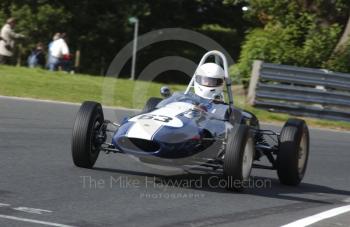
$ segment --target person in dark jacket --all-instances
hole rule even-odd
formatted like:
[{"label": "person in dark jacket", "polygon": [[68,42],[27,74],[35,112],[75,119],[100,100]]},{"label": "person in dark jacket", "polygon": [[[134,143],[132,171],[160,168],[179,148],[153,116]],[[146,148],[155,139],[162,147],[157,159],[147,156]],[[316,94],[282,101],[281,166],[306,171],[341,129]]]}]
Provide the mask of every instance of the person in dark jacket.
[{"label": "person in dark jacket", "polygon": [[45,66],[45,56],[43,43],[38,43],[36,47],[31,53],[28,58],[28,66],[31,68],[39,67],[44,68]]}]

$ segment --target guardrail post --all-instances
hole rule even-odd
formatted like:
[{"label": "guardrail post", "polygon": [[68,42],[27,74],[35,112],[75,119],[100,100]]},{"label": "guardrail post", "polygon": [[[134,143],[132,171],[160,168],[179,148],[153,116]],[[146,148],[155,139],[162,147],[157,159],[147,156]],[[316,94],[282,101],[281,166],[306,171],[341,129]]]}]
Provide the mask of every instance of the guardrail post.
[{"label": "guardrail post", "polygon": [[247,99],[248,104],[253,105],[254,105],[256,94],[256,88],[259,80],[260,70],[263,63],[263,61],[259,60],[254,60],[252,70],[249,86],[248,94]]}]

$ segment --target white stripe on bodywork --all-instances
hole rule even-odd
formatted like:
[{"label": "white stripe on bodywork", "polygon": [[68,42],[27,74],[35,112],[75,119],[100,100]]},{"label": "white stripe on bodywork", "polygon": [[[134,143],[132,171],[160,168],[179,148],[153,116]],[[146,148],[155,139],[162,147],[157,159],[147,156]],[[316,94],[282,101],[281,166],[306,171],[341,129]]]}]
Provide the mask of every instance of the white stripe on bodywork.
[{"label": "white stripe on bodywork", "polygon": [[[167,126],[179,128],[183,126],[183,122],[178,118],[176,116],[194,107],[194,105],[189,103],[181,102],[176,102],[166,105],[166,106],[156,110],[149,113],[139,115],[132,118],[128,121],[135,122],[128,131],[126,136],[130,138],[137,138],[149,140],[152,140],[154,136],[163,126]],[[139,118],[145,115],[152,115],[161,117],[163,116],[173,118],[169,122],[165,122],[159,121],[152,119],[141,119]]]}]

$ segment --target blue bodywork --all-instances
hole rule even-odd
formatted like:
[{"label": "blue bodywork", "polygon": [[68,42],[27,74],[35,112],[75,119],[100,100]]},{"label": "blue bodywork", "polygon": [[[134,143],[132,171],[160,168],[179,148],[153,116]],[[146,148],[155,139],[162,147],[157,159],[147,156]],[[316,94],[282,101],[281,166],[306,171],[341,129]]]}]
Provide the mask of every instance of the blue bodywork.
[{"label": "blue bodywork", "polygon": [[[227,115],[228,105],[223,103],[216,103],[199,97],[192,93],[185,94],[181,93],[176,93],[160,102],[152,112],[144,113],[125,119],[113,136],[112,143],[115,147],[125,153],[140,157],[151,156],[166,159],[181,159],[191,157],[200,157],[195,160],[200,162],[217,156],[222,146],[222,142],[225,137],[227,130],[231,130],[232,126],[227,119]],[[145,127],[149,127],[152,135],[144,133],[149,129]],[[140,129],[140,122],[144,125]],[[141,130],[138,133],[137,129]]]}]

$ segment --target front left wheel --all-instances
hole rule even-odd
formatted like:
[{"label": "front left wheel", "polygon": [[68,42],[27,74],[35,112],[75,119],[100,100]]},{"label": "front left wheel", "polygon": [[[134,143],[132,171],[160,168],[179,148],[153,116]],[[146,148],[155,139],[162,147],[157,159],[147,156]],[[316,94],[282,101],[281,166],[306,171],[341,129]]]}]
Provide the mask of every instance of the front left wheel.
[{"label": "front left wheel", "polygon": [[101,104],[95,102],[89,101],[85,101],[81,106],[77,114],[74,125],[73,129],[72,138],[72,143],[71,150],[74,164],[79,167],[86,168],[92,168],[96,161],[99,155],[101,142],[97,138],[104,121],[104,117],[102,108]]},{"label": "front left wheel", "polygon": [[226,181],[226,189],[240,192],[244,190],[244,184],[249,180],[251,172],[254,159],[255,148],[255,144],[254,139],[249,126],[245,125],[235,125],[232,131],[228,136],[224,158],[224,162],[223,169],[224,177]]}]

